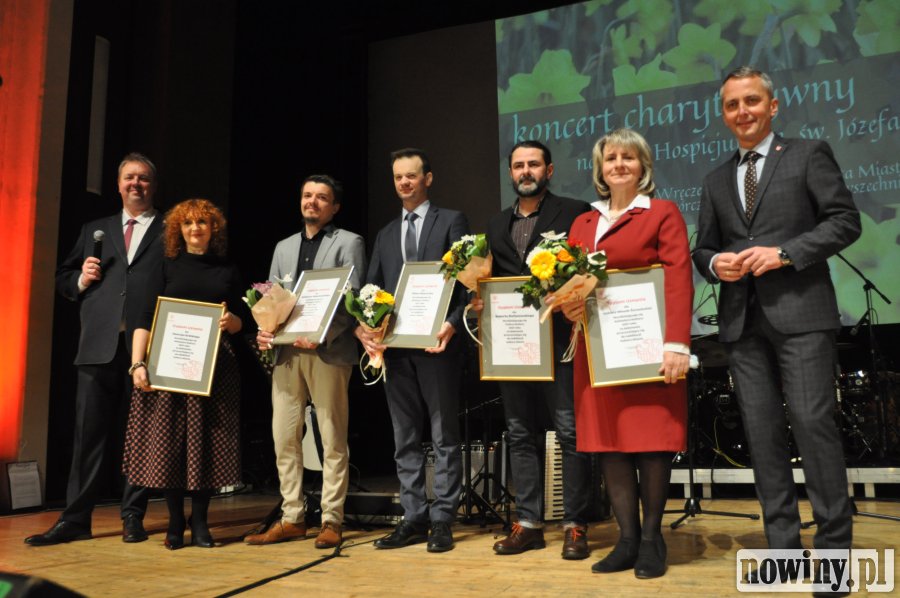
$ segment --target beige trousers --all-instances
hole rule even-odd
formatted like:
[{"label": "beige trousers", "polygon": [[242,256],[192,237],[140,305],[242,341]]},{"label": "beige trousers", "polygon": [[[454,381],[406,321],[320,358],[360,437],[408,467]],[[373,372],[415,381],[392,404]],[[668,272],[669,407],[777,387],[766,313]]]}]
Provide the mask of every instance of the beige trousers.
[{"label": "beige trousers", "polygon": [[280,352],[272,377],[273,435],[283,506],[283,520],[292,523],[303,522],[305,513],[303,492],[303,457],[301,444],[307,400],[311,399],[314,404],[323,447],[323,482],[321,500],[323,524],[327,521],[342,525],[344,506],[349,480],[349,452],[347,439],[349,414],[348,397],[348,385],[352,366],[336,366],[325,363],[313,352],[285,346]]}]

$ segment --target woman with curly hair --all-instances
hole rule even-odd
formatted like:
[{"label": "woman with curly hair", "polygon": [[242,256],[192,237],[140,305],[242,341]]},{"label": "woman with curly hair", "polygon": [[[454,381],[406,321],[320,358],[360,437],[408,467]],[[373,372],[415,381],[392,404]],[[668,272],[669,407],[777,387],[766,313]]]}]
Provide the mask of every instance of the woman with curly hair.
[{"label": "woman with curly hair", "polygon": [[[204,199],[189,199],[178,204],[166,214],[164,226],[165,259],[161,277],[154,288],[159,292],[148,296],[141,323],[134,332],[131,370],[134,386],[125,443],[123,470],[131,484],[164,490],[169,513],[169,524],[164,546],[171,550],[183,548],[186,523],[184,513],[184,496],[187,491],[192,496],[191,544],[208,548],[215,546],[207,524],[207,512],[213,490],[240,482],[239,418],[240,394],[237,362],[227,335],[222,335],[213,379],[212,394],[207,397],[163,391],[150,391],[148,372],[144,363],[157,295],[241,307],[240,295],[242,286],[236,267],[224,260],[226,248],[226,220],[216,206]],[[232,335],[242,330],[242,318],[227,310],[218,323],[220,329]]]}]

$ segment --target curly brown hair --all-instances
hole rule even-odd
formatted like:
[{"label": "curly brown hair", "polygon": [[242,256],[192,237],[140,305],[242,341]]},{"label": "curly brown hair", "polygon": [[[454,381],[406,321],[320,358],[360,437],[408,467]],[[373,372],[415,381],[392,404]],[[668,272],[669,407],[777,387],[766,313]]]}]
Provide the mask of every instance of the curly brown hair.
[{"label": "curly brown hair", "polygon": [[181,224],[187,220],[205,219],[209,224],[211,235],[209,247],[210,252],[221,257],[225,256],[227,247],[226,219],[220,210],[211,202],[205,199],[187,199],[174,206],[166,213],[164,221],[164,233],[165,257],[174,258],[186,250],[186,244],[181,229]]}]

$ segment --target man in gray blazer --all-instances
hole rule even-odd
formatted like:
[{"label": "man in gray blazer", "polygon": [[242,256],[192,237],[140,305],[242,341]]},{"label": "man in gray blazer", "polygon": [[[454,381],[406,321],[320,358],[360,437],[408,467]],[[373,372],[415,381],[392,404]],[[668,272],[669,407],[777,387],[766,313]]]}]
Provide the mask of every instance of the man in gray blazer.
[{"label": "man in gray blazer", "polygon": [[[454,545],[450,526],[455,518],[461,490],[462,471],[458,415],[461,361],[459,337],[454,335],[460,326],[465,300],[461,285],[456,285],[455,295],[446,319],[437,336],[438,346],[424,350],[404,349],[388,349],[385,354],[387,373],[385,389],[394,432],[395,458],[400,485],[400,499],[405,515],[392,534],[375,541],[375,547],[385,549],[396,548],[427,541],[428,552],[443,552],[452,549]],[[410,148],[394,152],[391,157],[395,188],[403,206],[401,215],[378,232],[366,280],[394,293],[404,262],[440,260],[451,244],[469,232],[467,220],[461,212],[440,208],[428,200],[428,193],[433,177],[428,159],[422,150]],[[426,499],[425,455],[422,449],[426,421],[430,422],[431,436],[435,453],[434,482],[435,501],[429,506]],[[376,343],[374,336],[357,326],[356,335],[368,350],[387,348]]]},{"label": "man in gray blazer", "polygon": [[739,152],[708,175],[703,182],[697,245],[692,257],[697,268],[710,282],[721,282],[719,310],[719,339],[726,345],[747,438],[770,549],[801,549],[797,494],[792,475],[787,435],[788,420],[801,455],[807,491],[817,525],[814,543],[817,549],[846,549],[852,544],[852,517],[842,445],[834,420],[833,367],[836,355],[835,337],[841,321],[826,259],[853,243],[861,233],[859,214],[827,142],[783,138],[772,133],[771,122],[779,108],[769,76],[750,67],[741,67],[727,76],[721,89],[724,122],[739,142]]},{"label": "man in gray blazer", "polygon": [[[117,416],[127,414],[132,388],[130,373],[132,333],[140,316],[149,282],[157,277],[162,268],[162,217],[154,210],[153,199],[157,184],[156,167],[145,155],[130,152],[120,163],[118,171],[118,190],[122,200],[123,211],[84,225],[72,250],[56,270],[56,289],[64,297],[79,304],[81,330],[75,362],[78,372],[75,402],[73,451],[66,496],[67,505],[56,524],[47,532],[27,537],[25,542],[35,547],[91,538],[92,513],[103,477],[105,448],[109,442],[122,443],[122,430],[117,429]],[[121,507],[123,523],[123,541],[131,543],[148,539],[142,523],[147,504],[147,490],[126,484]],[[121,443],[112,454],[121,455]]]},{"label": "man in gray blazer", "polygon": [[[268,544],[306,537],[306,530],[303,488],[303,461],[301,441],[307,400],[311,400],[315,406],[323,446],[322,525],[315,542],[316,548],[331,548],[341,544],[344,506],[349,480],[348,419],[348,386],[352,368],[358,358],[358,347],[352,332],[356,320],[346,312],[341,302],[326,335],[325,343],[317,344],[301,338],[278,352],[272,378],[273,434],[282,498],[282,518],[263,533],[247,536],[244,541],[250,544]],[[275,249],[270,271],[270,281],[297,281],[304,270],[354,266],[349,284],[357,290],[366,267],[364,242],[361,236],[333,226],[332,221],[342,204],[342,185],[328,175],[311,175],[304,180],[301,195],[301,210],[304,226],[300,232],[279,242]],[[259,330],[257,339],[260,349],[272,348],[273,334]]]}]

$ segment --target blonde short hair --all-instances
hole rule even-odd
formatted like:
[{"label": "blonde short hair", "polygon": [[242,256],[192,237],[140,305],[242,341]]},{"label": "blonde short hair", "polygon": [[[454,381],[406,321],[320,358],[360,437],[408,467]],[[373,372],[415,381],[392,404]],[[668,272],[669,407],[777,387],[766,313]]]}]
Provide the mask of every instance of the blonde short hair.
[{"label": "blonde short hair", "polygon": [[649,145],[642,135],[633,130],[625,128],[620,128],[609,133],[596,142],[592,152],[593,170],[593,183],[598,195],[603,199],[609,199],[611,192],[602,175],[603,153],[607,145],[634,151],[637,155],[642,167],[642,176],[639,182],[638,189],[639,193],[650,196],[655,190],[655,184],[652,177],[653,168]]}]

